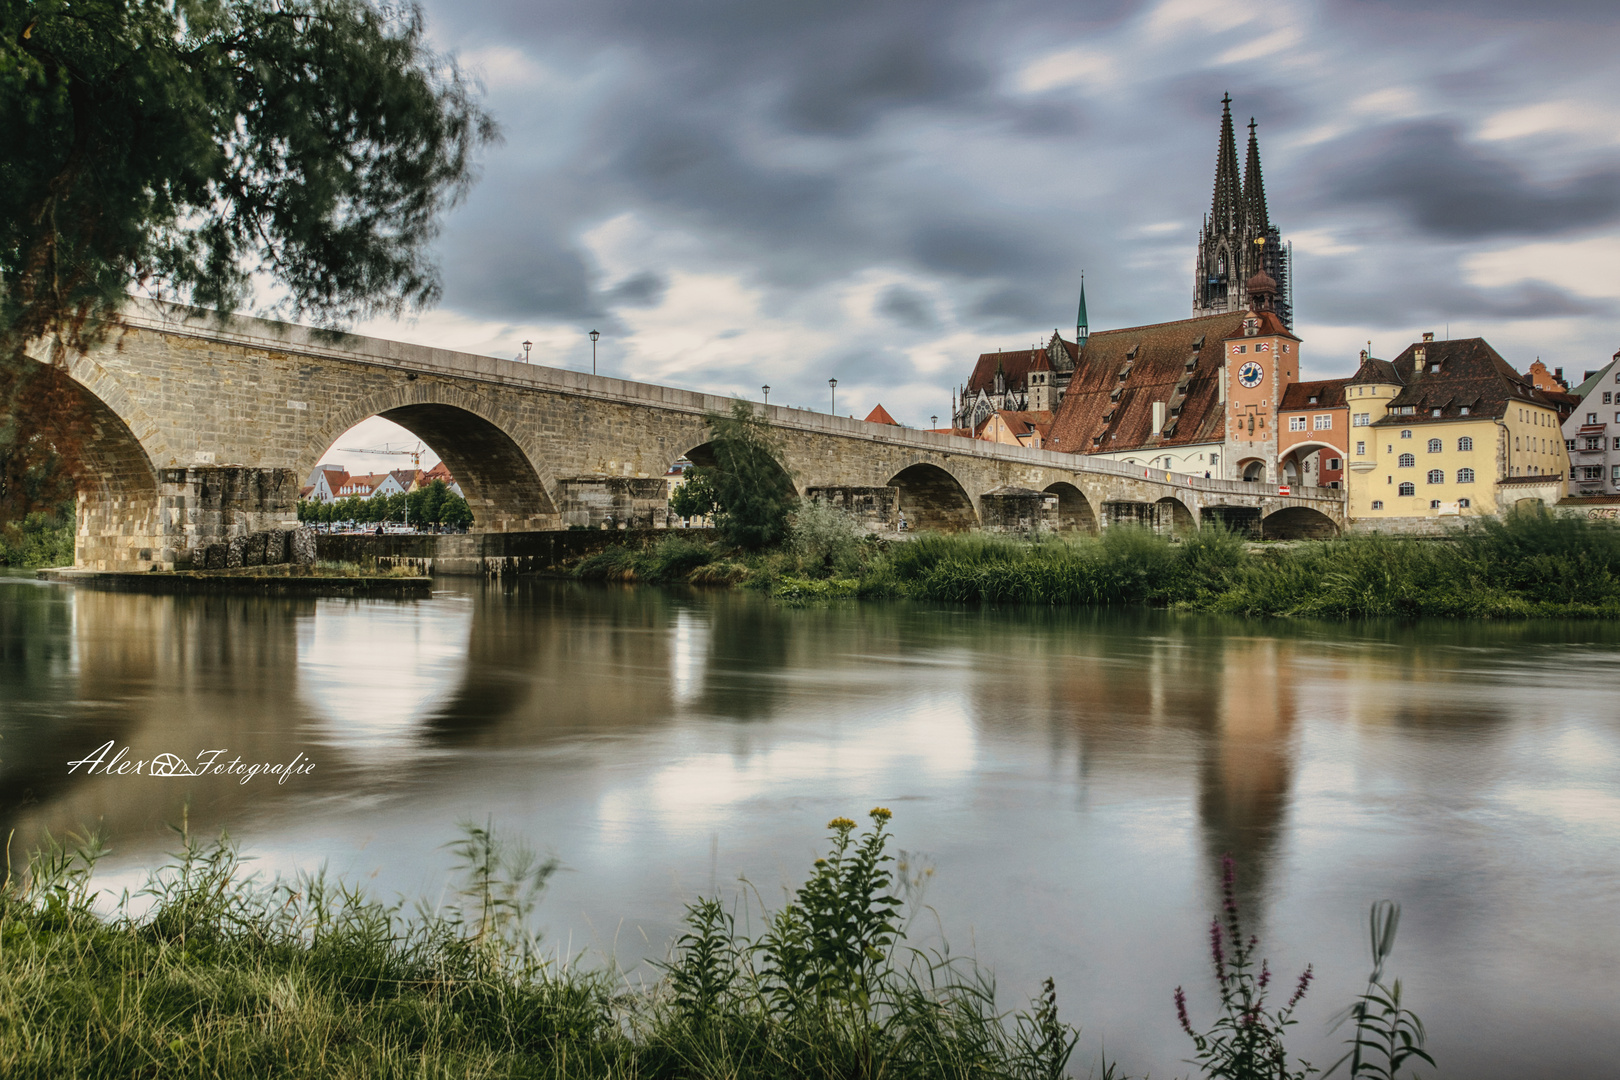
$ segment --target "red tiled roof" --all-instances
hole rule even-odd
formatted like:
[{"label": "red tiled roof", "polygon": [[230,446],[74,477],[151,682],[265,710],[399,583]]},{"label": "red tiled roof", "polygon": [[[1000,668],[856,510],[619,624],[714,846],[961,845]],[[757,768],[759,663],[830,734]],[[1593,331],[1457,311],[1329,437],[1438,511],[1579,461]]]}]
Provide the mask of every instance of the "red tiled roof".
[{"label": "red tiled roof", "polygon": [[[1349,379],[1339,379],[1297,383],[1286,386],[1278,411],[1302,410],[1345,407],[1346,403],[1344,391]],[[1318,398],[1315,402],[1310,402],[1312,397]]]},{"label": "red tiled roof", "polygon": [[[1091,333],[1050,430],[1047,449],[1077,453],[1129,450],[1145,447],[1178,446],[1219,440],[1223,434],[1223,414],[1218,401],[1223,341],[1243,336],[1242,325],[1249,312],[1234,312],[1145,326]],[[1168,415],[1169,436],[1155,436],[1152,431],[1152,404],[1158,400],[1169,404],[1179,399],[1179,411]],[[1297,343],[1273,311],[1259,312],[1262,336],[1278,336]],[[1129,361],[1129,376],[1122,381],[1119,375]],[[1199,360],[1190,372],[1186,365],[1195,355]]]},{"label": "red tiled roof", "polygon": [[885,424],[895,426],[900,426],[884,408],[880,402],[865,418],[865,422]]},{"label": "red tiled roof", "polygon": [[1033,369],[1038,360],[1044,360],[1044,351],[1037,349],[1012,352],[999,352],[981,354],[966,385],[965,395],[970,398],[981,392],[994,393],[995,376],[998,368],[1002,371],[1008,389],[1019,389],[1025,385],[1029,371]]}]

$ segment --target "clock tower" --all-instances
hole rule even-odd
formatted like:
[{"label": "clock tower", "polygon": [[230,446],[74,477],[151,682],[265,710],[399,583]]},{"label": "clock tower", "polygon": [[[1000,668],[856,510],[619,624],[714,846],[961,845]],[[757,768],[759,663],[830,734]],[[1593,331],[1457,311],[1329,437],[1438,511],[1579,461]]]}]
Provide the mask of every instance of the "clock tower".
[{"label": "clock tower", "polygon": [[1249,278],[1244,287],[1250,304],[1238,335],[1224,341],[1222,381],[1226,451],[1230,479],[1269,483],[1279,483],[1277,415],[1286,387],[1299,379],[1299,340],[1290,333],[1273,306],[1278,283],[1262,270]]}]

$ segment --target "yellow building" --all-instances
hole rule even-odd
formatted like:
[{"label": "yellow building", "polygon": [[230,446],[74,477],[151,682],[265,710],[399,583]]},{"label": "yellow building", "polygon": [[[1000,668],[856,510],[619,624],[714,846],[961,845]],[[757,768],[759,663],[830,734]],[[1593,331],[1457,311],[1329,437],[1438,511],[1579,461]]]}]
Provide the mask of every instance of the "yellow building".
[{"label": "yellow building", "polygon": [[1348,458],[1348,510],[1351,521],[1376,528],[1379,522],[1434,525],[1463,516],[1498,514],[1522,500],[1525,477],[1567,477],[1569,467],[1556,406],[1480,338],[1436,342],[1428,332],[1393,361],[1377,360],[1364,352],[1360,369],[1344,388],[1351,422]]}]

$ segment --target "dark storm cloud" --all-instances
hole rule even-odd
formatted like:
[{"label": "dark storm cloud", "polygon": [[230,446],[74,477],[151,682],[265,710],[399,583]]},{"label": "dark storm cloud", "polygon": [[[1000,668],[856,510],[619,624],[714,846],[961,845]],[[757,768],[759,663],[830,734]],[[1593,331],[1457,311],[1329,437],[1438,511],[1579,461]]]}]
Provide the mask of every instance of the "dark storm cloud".
[{"label": "dark storm cloud", "polygon": [[667,290],[669,281],[662,275],[651,271],[644,271],[629,278],[615,286],[605,294],[609,304],[635,307],[658,306]]},{"label": "dark storm cloud", "polygon": [[1563,181],[1537,181],[1516,160],[1499,150],[1463,142],[1454,123],[1420,122],[1357,134],[1324,151],[1321,172],[1330,179],[1321,195],[1332,202],[1387,205],[1422,230],[1440,238],[1471,240],[1497,237],[1542,235],[1606,224],[1620,217],[1620,164],[1588,169]]},{"label": "dark storm cloud", "polygon": [[1607,300],[1579,296],[1546,282],[1528,281],[1497,288],[1477,288],[1441,278],[1418,275],[1398,282],[1375,275],[1358,275],[1342,283],[1342,288],[1324,289],[1311,306],[1312,318],[1322,323],[1387,328],[1406,328],[1414,322],[1455,320],[1531,320],[1586,316],[1613,317],[1617,304]]},{"label": "dark storm cloud", "polygon": [[901,285],[892,285],[882,295],[877,306],[879,312],[904,326],[920,330],[933,329],[937,324],[937,316],[932,302],[920,293]]}]

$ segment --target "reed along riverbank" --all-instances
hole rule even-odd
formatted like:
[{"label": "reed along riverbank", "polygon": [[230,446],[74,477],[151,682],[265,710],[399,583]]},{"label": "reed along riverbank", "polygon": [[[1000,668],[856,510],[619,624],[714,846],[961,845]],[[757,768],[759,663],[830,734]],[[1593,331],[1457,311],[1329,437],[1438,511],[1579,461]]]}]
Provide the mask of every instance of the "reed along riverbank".
[{"label": "reed along riverbank", "polygon": [[1149,605],[1265,617],[1358,618],[1620,618],[1620,528],[1571,516],[1519,513],[1503,521],[1483,517],[1441,540],[1371,534],[1317,542],[1256,545],[1211,526],[1174,539],[1133,528],[1110,528],[1097,538],[1022,538],[981,534],[924,534],[899,543],[862,538],[832,510],[802,510],[785,544],[767,552],[741,553],[673,535],[646,549],[614,548],[584,560],[573,569],[579,578],[737,585],[758,588],[791,598],[849,596],[999,604],[1084,605]]}]

